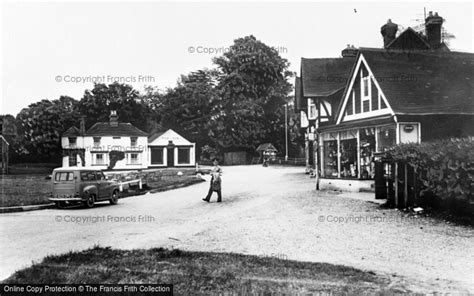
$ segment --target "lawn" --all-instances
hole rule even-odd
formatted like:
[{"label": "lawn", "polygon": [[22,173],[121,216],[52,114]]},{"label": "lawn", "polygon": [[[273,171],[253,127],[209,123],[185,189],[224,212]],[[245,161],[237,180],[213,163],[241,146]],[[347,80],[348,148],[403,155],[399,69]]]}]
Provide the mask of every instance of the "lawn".
[{"label": "lawn", "polygon": [[30,205],[47,204],[51,202],[48,200],[51,190],[51,180],[46,179],[47,175],[26,175],[0,175],[0,200],[1,198],[0,206],[2,207],[21,206]]},{"label": "lawn", "polygon": [[[30,205],[47,204],[52,203],[48,200],[51,190],[51,180],[46,179],[47,175],[23,175],[0,175],[0,207],[25,206]],[[149,181],[146,187],[141,191],[133,187],[123,193],[123,197],[144,193],[148,191],[153,192],[165,191],[176,188],[192,185],[204,181],[192,175],[187,175],[179,176],[175,174],[163,174],[158,181]]]},{"label": "lawn", "polygon": [[263,295],[325,294],[330,295],[347,295],[376,294],[391,295],[410,292],[404,289],[400,290],[390,285],[390,280],[369,272],[339,265],[290,261],[277,256],[252,256],[228,253],[192,252],[159,248],[144,250],[118,250],[96,246],[94,248],[79,252],[71,252],[63,255],[46,257],[43,261],[32,266],[16,272],[2,283],[7,284],[79,284],[84,283],[93,284],[97,283],[108,284],[120,283],[141,284],[155,283],[166,284],[174,284],[174,295],[206,295],[210,294]]}]

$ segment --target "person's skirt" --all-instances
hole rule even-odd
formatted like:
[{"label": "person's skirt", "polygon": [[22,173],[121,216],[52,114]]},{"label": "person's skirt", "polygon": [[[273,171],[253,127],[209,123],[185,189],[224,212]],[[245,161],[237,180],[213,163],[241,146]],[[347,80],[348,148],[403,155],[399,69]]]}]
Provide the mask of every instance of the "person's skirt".
[{"label": "person's skirt", "polygon": [[211,181],[211,189],[214,191],[220,191],[221,189],[221,180],[214,180],[214,178],[212,178]]}]

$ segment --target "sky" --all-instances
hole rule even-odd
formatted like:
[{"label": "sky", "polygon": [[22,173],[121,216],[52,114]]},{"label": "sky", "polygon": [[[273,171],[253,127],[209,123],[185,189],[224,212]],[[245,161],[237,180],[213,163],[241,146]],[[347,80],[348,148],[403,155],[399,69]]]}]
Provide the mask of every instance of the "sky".
[{"label": "sky", "polygon": [[436,12],[446,20],[443,27],[457,38],[449,40],[452,51],[474,52],[473,26],[473,2],[438,2],[420,1],[398,2],[381,1],[373,2],[273,2],[269,1],[259,2],[163,2],[56,2],[16,2],[8,1],[1,4],[1,89],[0,114],[15,114],[30,104],[45,99],[54,100],[65,94],[80,101],[86,89],[92,89],[94,81],[108,84],[117,81],[130,84],[141,92],[146,84],[164,90],[169,87],[174,87],[179,76],[200,69],[213,67],[212,58],[218,56],[231,45],[236,38],[252,35],[264,43],[277,49],[282,57],[289,59],[291,72],[299,72],[301,58],[338,57],[348,43],[355,46],[381,48],[383,44],[379,28],[389,19],[405,28],[416,25],[423,21],[423,10]]}]

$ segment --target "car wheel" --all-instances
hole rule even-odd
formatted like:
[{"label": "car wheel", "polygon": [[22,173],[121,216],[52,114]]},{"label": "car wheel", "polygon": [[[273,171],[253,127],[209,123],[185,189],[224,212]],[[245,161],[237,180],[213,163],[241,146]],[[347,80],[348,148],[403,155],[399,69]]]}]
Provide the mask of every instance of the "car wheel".
[{"label": "car wheel", "polygon": [[118,203],[119,195],[118,191],[116,190],[114,190],[109,201],[111,203],[109,204],[116,205]]},{"label": "car wheel", "polygon": [[66,205],[65,202],[56,202],[55,204],[58,209],[64,209]]},{"label": "car wheel", "polygon": [[90,208],[94,207],[95,201],[95,195],[93,194],[89,194],[89,197],[88,195],[86,202],[85,200],[84,205],[88,208]]}]

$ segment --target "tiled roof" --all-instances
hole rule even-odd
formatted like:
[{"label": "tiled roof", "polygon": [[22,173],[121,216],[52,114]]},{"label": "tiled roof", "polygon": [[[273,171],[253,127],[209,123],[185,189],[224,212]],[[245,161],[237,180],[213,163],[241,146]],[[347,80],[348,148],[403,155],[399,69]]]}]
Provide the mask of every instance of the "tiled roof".
[{"label": "tiled roof", "polygon": [[129,123],[120,123],[116,126],[112,126],[109,122],[99,122],[94,124],[91,128],[86,131],[86,136],[137,136],[143,137],[148,134]]},{"label": "tiled roof", "polygon": [[166,132],[157,132],[152,135],[148,137],[148,142],[150,143],[157,139],[158,138]]},{"label": "tiled roof", "polygon": [[81,136],[80,131],[77,127],[72,126],[61,135],[64,137],[74,137]]},{"label": "tiled roof", "polygon": [[257,149],[255,150],[258,151],[270,151],[277,152],[278,150],[270,143],[265,143],[260,145],[259,145]]},{"label": "tiled roof", "polygon": [[355,57],[346,57],[342,58],[321,58],[311,59],[301,58],[301,73],[302,93],[303,97],[326,97],[335,93],[345,86],[355,62]]},{"label": "tiled roof", "polygon": [[368,64],[394,112],[400,114],[429,114],[433,113],[440,114],[474,114],[474,99],[473,95],[474,81],[474,54],[469,53],[451,52],[416,51],[397,51],[365,48],[359,50]]}]

